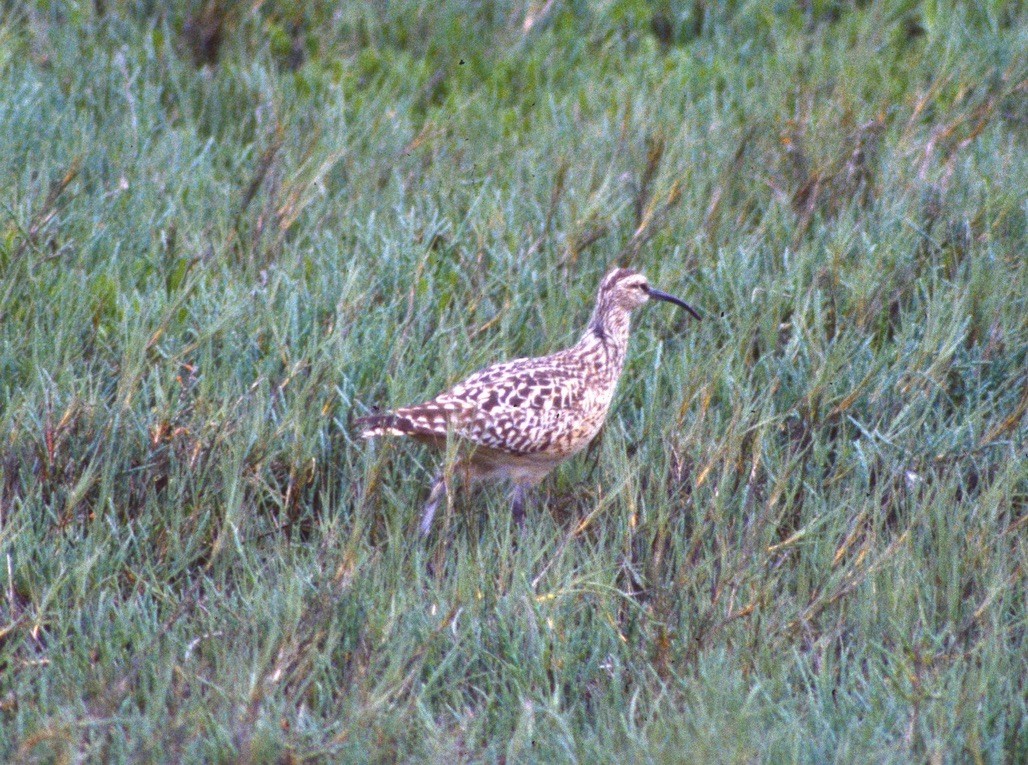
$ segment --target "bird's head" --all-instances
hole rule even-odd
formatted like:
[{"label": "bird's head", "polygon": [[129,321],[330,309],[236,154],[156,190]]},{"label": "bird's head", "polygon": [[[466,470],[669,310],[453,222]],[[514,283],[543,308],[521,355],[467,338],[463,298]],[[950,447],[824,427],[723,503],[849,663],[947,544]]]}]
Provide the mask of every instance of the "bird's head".
[{"label": "bird's head", "polygon": [[607,274],[601,283],[598,298],[598,305],[615,306],[627,312],[637,308],[652,299],[672,303],[686,309],[697,321],[701,318],[698,312],[683,300],[651,286],[644,275],[631,269],[617,268]]}]

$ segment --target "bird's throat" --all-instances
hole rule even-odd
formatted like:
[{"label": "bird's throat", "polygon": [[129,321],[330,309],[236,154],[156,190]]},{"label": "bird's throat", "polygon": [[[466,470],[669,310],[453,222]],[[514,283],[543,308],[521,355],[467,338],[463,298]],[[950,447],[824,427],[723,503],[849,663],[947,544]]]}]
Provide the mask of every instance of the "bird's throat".
[{"label": "bird's throat", "polygon": [[617,306],[598,306],[592,317],[579,345],[584,346],[591,346],[606,357],[615,376],[619,375],[625,359],[630,328],[630,312]]}]

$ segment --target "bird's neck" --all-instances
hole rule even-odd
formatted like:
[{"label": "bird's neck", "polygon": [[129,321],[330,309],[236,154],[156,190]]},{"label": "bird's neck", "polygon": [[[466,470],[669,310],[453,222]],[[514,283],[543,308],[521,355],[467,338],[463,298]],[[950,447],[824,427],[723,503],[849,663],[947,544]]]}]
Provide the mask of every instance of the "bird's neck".
[{"label": "bird's neck", "polygon": [[578,345],[585,350],[593,350],[605,356],[615,378],[619,375],[626,355],[630,326],[630,312],[615,304],[606,304],[601,302],[597,306]]}]

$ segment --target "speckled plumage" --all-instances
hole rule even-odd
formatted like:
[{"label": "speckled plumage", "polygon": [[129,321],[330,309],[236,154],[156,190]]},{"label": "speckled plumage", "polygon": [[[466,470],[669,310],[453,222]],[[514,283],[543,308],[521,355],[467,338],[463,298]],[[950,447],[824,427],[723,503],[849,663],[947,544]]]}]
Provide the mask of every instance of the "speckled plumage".
[{"label": "speckled plumage", "polygon": [[[513,510],[516,518],[521,521],[525,490],[541,481],[553,468],[587,446],[603,424],[623,368],[627,348],[631,310],[654,298],[679,304],[699,319],[698,313],[682,301],[650,287],[643,275],[628,269],[614,269],[601,282],[593,315],[578,344],[545,357],[521,358],[484,368],[430,401],[359,419],[363,437],[386,435],[408,436],[442,447],[450,435],[468,448],[459,466],[471,480],[511,479],[515,484]],[[444,488],[441,475],[436,478],[422,520],[422,532],[426,534]]]}]

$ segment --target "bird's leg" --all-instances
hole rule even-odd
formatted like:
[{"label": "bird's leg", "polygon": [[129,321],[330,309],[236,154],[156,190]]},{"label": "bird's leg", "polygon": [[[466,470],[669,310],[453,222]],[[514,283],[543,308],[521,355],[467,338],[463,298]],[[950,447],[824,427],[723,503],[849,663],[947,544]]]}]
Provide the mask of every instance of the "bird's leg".
[{"label": "bird's leg", "polygon": [[423,509],[420,527],[420,532],[423,537],[429,534],[434,516],[440,502],[446,491],[446,485],[444,473],[441,469],[433,479],[429,496],[427,501]]},{"label": "bird's leg", "polygon": [[512,495],[511,511],[514,520],[519,528],[524,526],[525,506],[527,488],[526,484],[518,482],[514,484]]}]

